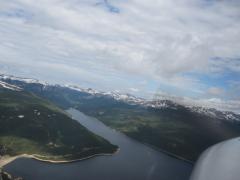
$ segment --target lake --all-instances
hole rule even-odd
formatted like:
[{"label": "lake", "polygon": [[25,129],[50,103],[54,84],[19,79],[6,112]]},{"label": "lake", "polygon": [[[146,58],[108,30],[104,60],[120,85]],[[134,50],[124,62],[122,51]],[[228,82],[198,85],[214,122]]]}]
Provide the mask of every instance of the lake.
[{"label": "lake", "polygon": [[95,118],[87,116],[80,112],[74,109],[69,109],[68,112],[76,120],[91,131],[103,137],[108,140],[113,144],[120,146],[120,151],[112,156],[100,156],[77,162],[65,164],[53,164],[41,162],[33,159],[21,158],[14,161],[3,168],[5,170],[13,175],[20,176],[28,180],[188,180],[192,169],[192,165],[186,162],[169,156],[132,139],[123,134],[108,127]]}]

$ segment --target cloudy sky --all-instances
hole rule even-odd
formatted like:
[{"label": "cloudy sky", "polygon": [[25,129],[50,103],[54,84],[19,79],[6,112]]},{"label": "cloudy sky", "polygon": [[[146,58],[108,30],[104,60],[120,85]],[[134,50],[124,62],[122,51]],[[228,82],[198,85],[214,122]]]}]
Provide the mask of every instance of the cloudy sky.
[{"label": "cloudy sky", "polygon": [[240,109],[240,0],[234,0],[37,0],[0,0],[0,73],[35,78],[55,83],[62,83],[75,84],[85,87],[90,87],[105,91],[116,90],[127,92],[148,98],[152,98],[161,95],[177,97],[182,97],[207,104],[214,104],[228,106],[234,109]]}]

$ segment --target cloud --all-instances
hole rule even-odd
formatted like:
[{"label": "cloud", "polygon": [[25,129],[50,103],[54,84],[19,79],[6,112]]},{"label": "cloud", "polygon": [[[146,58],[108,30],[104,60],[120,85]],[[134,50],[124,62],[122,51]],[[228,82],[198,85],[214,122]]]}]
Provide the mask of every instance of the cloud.
[{"label": "cloud", "polygon": [[[232,91],[230,80],[240,82],[240,79],[226,74],[233,74],[240,77],[240,22],[240,5],[238,0],[225,1],[186,0],[177,1],[171,0],[166,1],[142,0],[70,0],[66,1],[56,0],[42,0],[38,2],[31,0],[0,1],[0,71],[18,75],[27,76],[59,82],[70,82],[108,90],[117,89],[128,91],[131,86],[144,94],[159,88],[163,91],[180,96],[187,96],[205,98],[207,92],[210,98],[219,98],[220,90],[212,88],[225,86],[224,94],[233,94],[229,98],[235,98],[240,96],[237,90]],[[214,82],[209,82],[210,77],[214,77]],[[147,82],[144,86],[139,82]],[[208,77],[203,80],[202,76]]]},{"label": "cloud", "polygon": [[139,89],[135,88],[129,88],[130,91],[135,92],[139,92]]}]

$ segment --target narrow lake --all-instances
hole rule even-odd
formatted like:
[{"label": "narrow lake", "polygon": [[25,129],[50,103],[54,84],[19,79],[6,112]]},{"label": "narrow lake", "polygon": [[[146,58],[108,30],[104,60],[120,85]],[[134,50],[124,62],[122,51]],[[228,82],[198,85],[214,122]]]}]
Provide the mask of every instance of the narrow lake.
[{"label": "narrow lake", "polygon": [[101,122],[95,118],[87,116],[80,112],[74,109],[67,110],[72,116],[76,120],[91,131],[101,136],[120,147],[120,151],[116,154],[112,156],[99,156],[87,160],[66,164],[53,164],[41,162],[32,159],[22,158],[18,159],[4,167],[6,171],[14,175],[20,176],[28,180],[188,180],[189,177],[192,170],[192,165],[186,162],[174,158],[155,150],[128,137],[121,133],[117,132],[106,126]]}]

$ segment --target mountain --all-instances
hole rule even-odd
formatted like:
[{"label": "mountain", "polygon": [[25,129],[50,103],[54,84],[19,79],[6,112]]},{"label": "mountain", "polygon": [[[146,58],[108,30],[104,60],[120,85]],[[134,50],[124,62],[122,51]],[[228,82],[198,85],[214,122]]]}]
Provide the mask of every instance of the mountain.
[{"label": "mountain", "polygon": [[73,119],[64,111],[49,101],[43,98],[38,96],[32,92],[28,92],[19,87],[2,81],[0,81],[0,156],[5,155],[9,155],[14,156],[22,154],[36,154],[35,156],[42,159],[53,160],[71,160],[78,159],[100,153],[112,153],[117,150],[117,146],[111,144],[104,139],[92,133]]},{"label": "mountain", "polygon": [[224,120],[235,121],[240,121],[240,115],[233,112],[227,111],[222,111],[212,108],[203,107],[199,106],[191,106],[178,103],[173,100],[161,99],[163,100],[147,100],[142,98],[136,97],[130,94],[122,94],[116,91],[110,92],[103,92],[99,91],[89,88],[85,89],[74,85],[60,85],[56,84],[54,85],[34,79],[11,76],[0,74],[0,86],[4,86],[4,82],[6,85],[6,82],[10,83],[8,88],[16,88],[21,89],[21,87],[26,90],[34,92],[43,95],[47,96],[51,92],[60,90],[68,92],[71,94],[78,92],[77,95],[81,94],[84,96],[89,96],[97,97],[108,98],[116,100],[120,102],[123,102],[130,105],[137,105],[149,108],[154,108],[159,109],[170,108],[174,109],[178,106],[183,106],[191,111],[196,113],[203,114]]},{"label": "mountain", "polygon": [[97,118],[107,125],[135,139],[159,149],[191,161],[195,161],[204,150],[210,146],[221,141],[235,137],[240,136],[240,115],[232,112],[220,111],[212,108],[208,108],[192,106],[188,106],[169,100],[147,100],[133,96],[129,94],[121,94],[117,92],[102,92],[91,89],[84,89],[76,86],[52,85],[46,83],[42,83],[35,80],[7,77],[5,76],[0,79],[4,82],[38,95],[39,96],[45,98],[63,108],[73,107],[87,114]]}]

